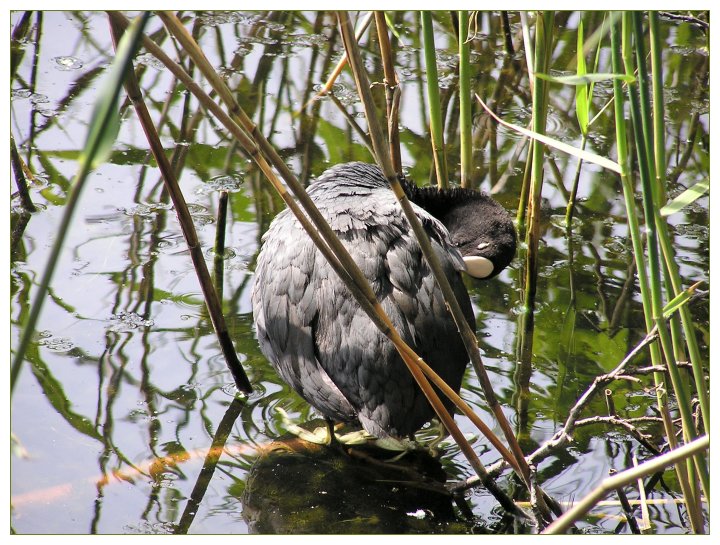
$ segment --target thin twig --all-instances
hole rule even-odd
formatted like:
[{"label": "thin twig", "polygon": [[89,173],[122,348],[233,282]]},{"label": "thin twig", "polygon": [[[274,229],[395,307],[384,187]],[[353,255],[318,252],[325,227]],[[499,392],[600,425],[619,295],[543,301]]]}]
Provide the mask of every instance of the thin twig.
[{"label": "thin twig", "polygon": [[357,133],[363,141],[366,147],[372,152],[372,143],[368,135],[359,125],[354,117],[350,114],[337,96],[331,91],[328,95],[335,104],[351,126]]},{"label": "thin twig", "polygon": [[[601,423],[605,423],[624,428],[641,444],[650,452],[656,455],[661,453],[660,449],[655,445],[650,442],[650,436],[643,434],[628,419],[620,418],[615,415],[603,416],[597,415],[577,420],[574,424],[574,428]],[[662,423],[662,419],[656,419],[655,421]]]},{"label": "thin twig", "polygon": [[[213,285],[191,215],[177,181],[174,170],[167,157],[144,101],[133,69],[129,70],[124,83],[127,93],[135,108],[154,157],[163,176],[166,188],[171,198],[202,289],[211,321],[227,363],[239,390],[245,393],[252,393],[252,386],[240,363],[229,335],[222,311],[222,307],[216,290]],[[110,18],[114,40],[118,40],[123,31],[115,19]]]}]

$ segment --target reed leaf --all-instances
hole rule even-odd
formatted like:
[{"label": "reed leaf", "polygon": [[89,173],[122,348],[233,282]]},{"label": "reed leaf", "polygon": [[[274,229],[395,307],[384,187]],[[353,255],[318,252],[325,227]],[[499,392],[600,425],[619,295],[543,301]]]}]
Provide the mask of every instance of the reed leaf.
[{"label": "reed leaf", "polygon": [[689,301],[699,285],[703,283],[701,280],[680,293],[663,307],[663,317],[667,319],[669,317]]},{"label": "reed leaf", "polygon": [[683,192],[665,205],[660,210],[660,215],[666,217],[678,212],[708,192],[710,188],[709,183],[709,179],[705,179],[698,182]]},{"label": "reed leaf", "polygon": [[[576,114],[583,138],[587,135],[589,120],[589,110],[590,106],[589,87],[588,83],[577,83],[576,96]],[[587,70],[584,53],[583,42],[583,23],[581,19],[578,25],[577,36],[577,60],[576,79],[584,80],[587,75]],[[543,74],[538,74],[538,77],[546,78],[550,81],[558,82],[558,78],[551,78]]]},{"label": "reed leaf", "polygon": [[604,73],[591,73],[562,76],[554,76],[542,73],[537,73],[536,77],[550,82],[568,85],[573,85],[577,86],[595,84],[595,83],[617,79],[627,83],[633,83],[637,80],[634,76],[626,74]]},{"label": "reed leaf", "polygon": [[594,153],[583,150],[565,143],[543,134],[538,133],[529,129],[521,127],[503,120],[499,117],[484,103],[480,97],[476,94],[476,98],[483,108],[498,122],[504,126],[535,140],[590,163],[596,164],[617,173],[621,173],[621,168],[618,163]]}]

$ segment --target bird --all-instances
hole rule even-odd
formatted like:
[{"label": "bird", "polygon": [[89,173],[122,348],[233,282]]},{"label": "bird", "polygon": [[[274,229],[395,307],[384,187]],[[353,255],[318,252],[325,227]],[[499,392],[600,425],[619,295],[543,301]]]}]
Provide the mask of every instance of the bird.
[{"label": "bird", "polygon": [[[253,318],[260,349],[284,381],[322,415],[328,423],[359,422],[367,433],[377,438],[411,438],[435,414],[392,343],[380,331],[362,309],[290,211],[286,208],[275,217],[262,239],[255,270],[252,296]],[[377,165],[354,162],[332,166],[309,184],[307,193],[357,264],[401,337],[455,392],[459,391],[469,358],[457,327],[446,305],[441,292],[388,180]],[[475,318],[462,273],[481,278],[493,278],[509,264],[515,254],[516,232],[508,211],[486,194],[465,188],[418,187],[403,176],[399,180],[430,240],[469,326],[475,331]],[[441,399],[452,414],[453,405],[441,394]]]}]

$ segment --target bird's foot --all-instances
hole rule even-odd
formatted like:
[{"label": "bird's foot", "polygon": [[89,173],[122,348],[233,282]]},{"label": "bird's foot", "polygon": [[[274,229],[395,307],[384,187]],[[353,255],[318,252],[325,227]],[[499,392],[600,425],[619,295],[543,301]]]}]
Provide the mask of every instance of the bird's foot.
[{"label": "bird's foot", "polygon": [[311,431],[304,428],[294,423],[286,412],[281,407],[276,407],[276,411],[281,415],[285,429],[290,433],[308,442],[315,444],[333,446],[352,446],[366,443],[373,437],[364,430],[359,430],[353,431],[343,434],[338,432],[343,426],[343,424],[338,424],[326,419],[326,426],[318,426]]}]

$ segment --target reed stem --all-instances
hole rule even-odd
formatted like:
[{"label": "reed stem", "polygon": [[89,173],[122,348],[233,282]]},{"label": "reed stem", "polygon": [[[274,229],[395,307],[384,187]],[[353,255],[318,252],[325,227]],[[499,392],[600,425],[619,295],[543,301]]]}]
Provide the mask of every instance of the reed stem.
[{"label": "reed stem", "polygon": [[436,56],[432,12],[423,10],[421,14],[423,37],[423,49],[426,72],[426,82],[428,106],[430,117],[430,130],[437,183],[440,188],[449,188],[448,180],[447,159],[445,151],[444,136]]},{"label": "reed stem", "polygon": [[[227,364],[239,390],[245,393],[252,393],[252,386],[240,363],[229,335],[222,311],[222,306],[217,292],[213,284],[195,228],[193,221],[172,166],[166,155],[151,116],[143,99],[139,84],[133,70],[129,70],[124,81],[127,93],[134,106],[154,157],[162,174],[166,189],[173,203],[206,303],[209,316]],[[118,41],[123,31],[121,26],[111,19],[111,27],[114,39]]]},{"label": "reed stem", "polygon": [[375,11],[376,27],[383,65],[386,102],[386,114],[389,150],[394,172],[399,176],[402,172],[402,165],[398,125],[400,89],[395,72],[390,41],[388,35],[388,29],[384,11]]},{"label": "reed stem", "polygon": [[460,121],[461,175],[460,186],[466,188],[473,188],[472,117],[472,104],[470,62],[470,49],[468,37],[468,29],[469,19],[467,11],[461,10],[458,14],[458,38],[459,60],[459,99]]},{"label": "reed stem", "polygon": [[[525,307],[528,312],[533,312],[536,290],[538,259],[538,252],[540,233],[541,198],[544,172],[544,144],[535,138],[532,143],[532,167],[528,203],[528,223],[526,233],[527,252],[525,278]],[[552,51],[552,25],[554,13],[550,11],[539,12],[536,18],[534,73],[547,73],[550,62],[550,55]],[[533,132],[540,134],[545,134],[547,112],[548,86],[545,79],[536,78],[532,96],[533,116]]]}]

